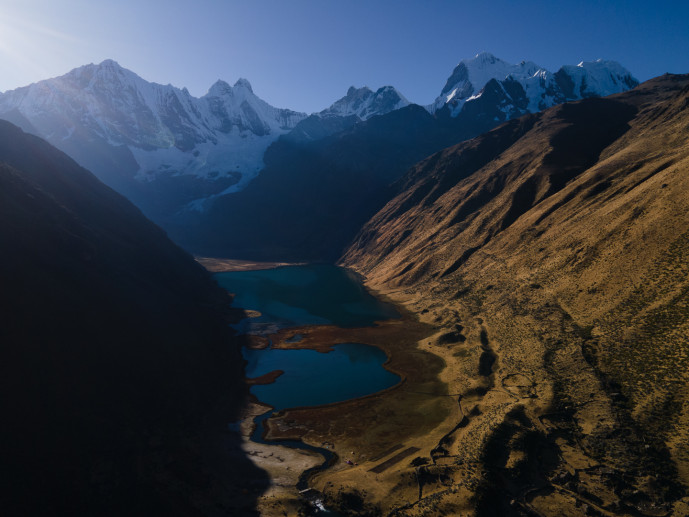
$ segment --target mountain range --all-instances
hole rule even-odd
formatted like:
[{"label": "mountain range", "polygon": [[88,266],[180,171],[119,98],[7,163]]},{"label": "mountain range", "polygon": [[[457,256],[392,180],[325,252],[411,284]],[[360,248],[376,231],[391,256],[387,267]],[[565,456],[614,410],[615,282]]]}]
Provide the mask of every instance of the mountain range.
[{"label": "mountain range", "polygon": [[[202,98],[193,98],[187,90],[148,82],[110,59],[99,64],[80,67],[63,76],[4,93],[0,97],[0,115],[26,130],[45,138],[92,170],[105,182],[133,199],[145,211],[156,214],[156,189],[182,198],[172,202],[176,210],[195,199],[240,190],[263,168],[263,153],[277,137],[291,131],[307,114],[272,107],[255,95],[249,82],[242,78],[232,86],[219,79]],[[393,88],[384,88],[374,93],[367,88],[351,89],[346,96],[318,115],[322,118],[350,116],[360,120],[409,104]]]},{"label": "mountain range", "polygon": [[[486,54],[481,54],[472,60],[460,63],[452,77],[462,82],[466,92],[473,92],[460,109],[451,109],[449,104],[435,111],[413,104],[364,121],[308,118],[299,125],[310,123],[311,134],[321,135],[320,139],[295,136],[296,130],[278,139],[267,151],[264,157],[266,165],[258,177],[241,192],[216,199],[203,211],[193,214],[180,214],[167,220],[164,225],[174,239],[188,249],[200,254],[270,260],[336,260],[351,241],[360,227],[395,194],[393,184],[408,168],[429,155],[457,142],[472,138],[514,117],[527,113],[536,89],[525,86],[533,95],[528,103],[517,94],[520,87],[510,75],[502,81],[491,79],[480,87],[471,84],[511,69],[506,63]],[[600,62],[574,67],[591,84],[609,83],[613,92],[623,91],[636,84],[635,80],[618,65]],[[555,103],[554,98],[543,96],[542,103]],[[593,90],[584,90],[585,95],[595,95]],[[558,77],[571,77],[561,70]],[[582,94],[582,88],[577,88],[576,95]],[[549,75],[543,72],[545,84]],[[323,119],[330,125],[324,128]],[[558,99],[567,99],[563,93]]]},{"label": "mountain range", "polygon": [[554,73],[548,71],[530,61],[523,61],[515,65],[510,64],[484,51],[471,59],[464,59],[456,66],[436,100],[428,108],[431,113],[446,108],[452,116],[458,116],[465,104],[474,101],[484,94],[483,90],[490,82],[495,81],[488,90],[501,97],[498,106],[508,118],[536,112],[568,101],[592,97],[599,97],[622,92],[639,84],[628,71],[617,62],[600,60],[564,66]]},{"label": "mountain range", "polygon": [[[210,249],[226,252],[228,242],[211,229],[207,242],[197,243],[196,234],[182,235],[192,220],[210,228],[224,223],[206,214],[219,199],[221,205],[244,203],[233,198],[267,167],[266,150],[281,137],[294,146],[317,143],[332,136],[357,131],[357,125],[411,106],[408,100],[391,85],[374,90],[350,87],[345,96],[326,109],[312,115],[276,108],[256,97],[248,80],[240,79],[233,86],[218,80],[201,99],[192,97],[186,89],[150,83],[110,59],[96,65],[86,65],[61,76],[0,94],[0,116],[51,142],[132,201],[152,218],[193,250]],[[458,64],[435,102],[426,108],[436,127],[426,139],[439,138],[436,146],[425,146],[399,167],[373,180],[377,197],[380,184],[387,184],[419,159],[460,139],[473,137],[506,120],[565,101],[620,92],[637,84],[629,72],[615,62],[603,61],[563,67],[555,75],[529,62],[513,66],[485,52]],[[280,174],[292,174],[303,165],[289,162]],[[406,120],[395,119],[395,124],[416,124],[419,113]],[[239,254],[253,254],[252,248],[234,243]],[[345,243],[337,242],[327,253],[337,254]],[[403,136],[394,143],[395,150],[408,145]],[[241,219],[252,219],[252,212],[242,211]],[[269,255],[271,250],[257,250],[260,255]],[[362,186],[355,179],[351,189]]]}]

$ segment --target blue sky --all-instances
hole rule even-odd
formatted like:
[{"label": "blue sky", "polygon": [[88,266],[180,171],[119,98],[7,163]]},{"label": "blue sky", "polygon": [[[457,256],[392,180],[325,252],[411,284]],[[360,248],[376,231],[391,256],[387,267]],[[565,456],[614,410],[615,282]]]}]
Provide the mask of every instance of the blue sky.
[{"label": "blue sky", "polygon": [[689,74],[689,1],[505,1],[377,0],[246,0],[242,1],[116,0],[107,3],[91,0],[0,0],[0,92],[64,73],[75,67],[111,58],[150,81],[188,88],[193,95],[202,96],[219,77],[233,84],[240,76],[250,80],[255,93],[275,106],[310,112],[321,110],[343,95],[350,85],[376,88],[391,83],[413,102],[428,104],[438,95],[457,61],[485,50],[512,63],[527,59],[555,72],[562,65],[600,58],[618,60],[642,81],[666,72]]}]

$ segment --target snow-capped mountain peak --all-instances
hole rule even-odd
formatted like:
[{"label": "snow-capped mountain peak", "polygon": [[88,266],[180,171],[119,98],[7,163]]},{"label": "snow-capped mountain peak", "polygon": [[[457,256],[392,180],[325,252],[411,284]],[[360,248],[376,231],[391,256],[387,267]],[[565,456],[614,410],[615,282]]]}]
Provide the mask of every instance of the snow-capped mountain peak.
[{"label": "snow-capped mountain peak", "polygon": [[392,86],[385,86],[380,88],[374,92],[366,86],[359,88],[352,86],[347,90],[346,95],[334,103],[328,108],[318,113],[318,116],[325,118],[335,116],[345,117],[355,115],[361,120],[367,120],[373,116],[385,114],[389,112],[406,106],[410,104],[408,100]]},{"label": "snow-capped mountain peak", "polygon": [[451,102],[455,108],[461,109],[463,102],[472,96],[478,95],[483,87],[492,79],[500,81],[510,77],[514,80],[520,81],[532,76],[540,71],[541,67],[530,61],[523,61],[517,64],[513,65],[487,52],[483,52],[470,59],[464,59],[456,66],[441,92],[440,96],[436,100],[431,107],[432,112],[436,111]]},{"label": "snow-capped mountain peak", "polygon": [[239,78],[232,87],[227,81],[219,79],[210,87],[206,95],[201,98],[224,97],[229,96],[244,99],[250,97],[260,100],[254,93],[250,83],[247,79]]},{"label": "snow-capped mountain peak", "polygon": [[621,65],[615,61],[598,59],[590,62],[582,61],[577,66],[564,65],[557,74],[566,74],[574,84],[570,95],[582,98],[594,96],[602,96],[621,92],[636,86],[639,82]]},{"label": "snow-capped mountain peak", "polygon": [[77,73],[80,71],[89,70],[93,70],[104,75],[111,74],[124,74],[128,72],[133,75],[137,75],[122,67],[118,62],[112,59],[106,59],[101,62],[97,64],[90,64],[79,67],[71,71]]},{"label": "snow-capped mountain peak", "polygon": [[244,88],[248,90],[249,92],[253,94],[253,90],[251,85],[249,81],[248,80],[244,78],[239,78],[236,82],[234,86],[236,88]]},{"label": "snow-capped mountain peak", "polygon": [[[148,82],[133,72],[123,67],[117,62],[111,59],[107,59],[98,64],[90,64],[74,69],[63,76],[51,80],[43,81],[37,84],[49,82],[58,82],[67,83],[71,81],[73,87],[80,88],[87,90],[97,88],[131,88],[141,91],[152,88],[166,88],[162,85]],[[169,84],[167,88],[173,88]]]},{"label": "snow-capped mountain peak", "polygon": [[224,95],[232,91],[232,86],[225,81],[220,79],[218,79],[209,89],[206,95],[207,96],[219,97]]},{"label": "snow-capped mountain peak", "polygon": [[352,85],[347,91],[346,97],[352,97],[358,94],[369,94],[373,92],[366,86],[365,86],[361,88],[356,88],[356,87]]},{"label": "snow-capped mountain peak", "polygon": [[146,183],[163,177],[191,175],[200,179],[223,179],[226,186],[231,178],[236,189],[243,187],[263,167],[263,155],[267,147],[282,134],[291,130],[306,114],[273,107],[256,96],[248,80],[240,78],[233,87],[223,80],[217,81],[202,98],[192,97],[187,89],[148,82],[110,58],[98,64],[90,64],[75,69],[62,76],[0,94],[0,117],[9,119],[66,151],[110,185],[123,181],[121,177],[108,177],[106,172],[99,174],[103,161],[95,158],[95,150],[127,148],[136,165],[126,164],[127,173]]},{"label": "snow-capped mountain peak", "polygon": [[505,96],[510,98],[502,103],[501,109],[509,118],[529,112],[535,112],[562,102],[593,96],[602,96],[622,92],[639,84],[624,67],[613,61],[582,62],[575,66],[567,65],[554,74],[530,61],[523,61],[517,64],[510,64],[487,52],[481,52],[473,58],[460,61],[451,74],[437,99],[427,108],[432,114],[446,107],[454,118],[458,116],[465,104],[480,98],[484,87],[493,80],[498,82]]}]

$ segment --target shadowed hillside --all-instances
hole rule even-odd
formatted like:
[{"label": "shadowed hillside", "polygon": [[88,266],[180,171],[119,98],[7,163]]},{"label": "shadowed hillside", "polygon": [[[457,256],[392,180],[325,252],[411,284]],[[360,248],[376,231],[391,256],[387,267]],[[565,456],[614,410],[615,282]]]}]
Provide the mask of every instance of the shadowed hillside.
[{"label": "shadowed hillside", "polygon": [[178,216],[176,223],[168,221],[167,225],[175,241],[201,255],[270,260],[336,260],[365,222],[395,194],[391,186],[411,165],[428,155],[456,142],[468,139],[495,126],[498,119],[488,116],[477,107],[478,115],[454,119],[447,115],[435,117],[419,106],[413,105],[370,119],[319,140],[311,141],[287,136],[280,139],[269,148],[264,158],[267,167],[243,191],[216,199],[206,213],[187,212]]},{"label": "shadowed hillside", "polygon": [[[689,225],[689,76],[662,76],[627,93],[562,105],[506,124],[486,134],[433,155],[411,169],[396,185],[400,193],[367,223],[341,261],[365,275],[369,284],[402,301],[442,330],[429,346],[446,360],[451,393],[461,393],[460,405],[469,417],[464,426],[450,434],[433,460],[435,474],[444,476],[444,485],[424,488],[425,499],[399,514],[416,516],[421,507],[451,512],[462,501],[484,515],[568,514],[687,515],[686,495],[689,482],[689,377],[688,247]],[[447,484],[466,490],[456,496]]]},{"label": "shadowed hillside", "polygon": [[255,495],[265,487],[265,477],[239,450],[239,437],[226,432],[227,423],[236,419],[244,397],[241,357],[230,331],[229,297],[193,259],[170,241],[132,205],[52,146],[5,122],[0,122],[0,311],[0,376],[1,394],[0,455],[3,466],[0,499],[3,515],[211,515],[251,513]]},{"label": "shadowed hillside", "polygon": [[267,167],[243,191],[216,199],[206,214],[181,214],[178,226],[168,225],[174,240],[201,255],[270,260],[335,260],[358,230],[392,195],[386,188],[411,165],[425,156],[458,140],[444,135],[436,120],[423,108],[413,105],[363,122],[332,136],[313,142],[282,138],[268,149],[264,158]]}]

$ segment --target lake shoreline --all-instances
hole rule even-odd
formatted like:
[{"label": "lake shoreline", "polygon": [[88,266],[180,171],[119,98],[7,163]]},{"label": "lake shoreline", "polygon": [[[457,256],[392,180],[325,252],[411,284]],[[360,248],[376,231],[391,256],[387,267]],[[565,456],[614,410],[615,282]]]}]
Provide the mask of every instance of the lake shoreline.
[{"label": "lake shoreline", "polygon": [[[384,397],[399,389],[406,383],[408,376],[408,369],[398,366],[394,354],[404,353],[403,349],[394,351],[392,347],[387,345],[385,340],[370,339],[377,334],[395,334],[401,329],[418,322],[413,314],[403,307],[393,303],[402,316],[396,319],[377,322],[375,326],[350,328],[344,328],[331,325],[310,325],[287,328],[269,336],[272,348],[284,350],[313,350],[323,353],[328,353],[334,350],[335,346],[342,344],[349,343],[358,338],[356,342],[377,348],[385,353],[387,359],[382,365],[386,370],[399,376],[399,382],[392,386],[376,392],[345,400],[309,406],[292,407],[276,411],[274,417],[281,417],[295,411],[316,411],[320,409],[332,408],[369,399],[376,399]],[[277,434],[271,433],[271,421],[266,421],[266,432],[263,439],[270,440],[302,440],[304,432],[298,432],[291,434],[288,430]],[[296,332],[303,337],[297,342],[290,342],[290,338]]]},{"label": "lake shoreline", "polygon": [[268,261],[266,262],[245,260],[195,256],[194,259],[208,271],[212,273],[239,271],[255,271],[269,269],[275,269],[281,267],[306,265],[306,263],[272,262]]},{"label": "lake shoreline", "polygon": [[[303,467],[299,465],[289,466],[298,483],[311,490],[310,495],[323,499],[325,486],[316,481],[331,472],[348,471],[360,471],[364,466],[371,467],[366,456],[375,457],[379,452],[376,446],[376,455],[366,452],[366,446],[358,447],[348,441],[344,442],[334,435],[324,439],[314,439],[308,435],[310,430],[298,424],[294,429],[288,424],[293,415],[303,412],[316,417],[322,423],[330,420],[330,416],[318,417],[322,412],[341,412],[339,421],[354,420],[359,408],[378,404],[396,412],[395,395],[406,386],[409,375],[418,380],[407,368],[398,363],[398,358],[405,356],[408,347],[395,350],[390,341],[404,341],[391,337],[382,340],[371,337],[382,334],[392,336],[402,333],[413,337],[404,344],[414,348],[416,344],[414,331],[408,334],[409,326],[420,325],[425,328],[423,334],[427,335],[428,327],[415,319],[415,315],[401,306],[394,304],[402,317],[392,320],[377,322],[375,326],[352,328],[343,328],[330,325],[311,325],[287,328],[269,336],[273,348],[287,350],[311,350],[329,354],[336,346],[354,341],[374,347],[385,353],[386,360],[382,365],[385,369],[399,376],[400,380],[394,385],[376,392],[340,401],[316,405],[289,408],[275,411],[263,424],[262,437],[264,450],[269,451],[271,447],[285,447],[283,442],[296,441],[315,448],[326,448],[332,455],[326,465],[314,465],[299,471]],[[308,499],[295,486],[291,491],[283,486],[279,494],[271,490],[272,497],[261,497],[260,508],[296,508]],[[275,464],[267,468],[272,476],[286,476],[277,470]],[[406,441],[405,434],[410,434],[406,428],[394,440]],[[291,341],[295,334],[301,335],[299,341]],[[263,467],[263,462],[255,457],[258,466]],[[418,366],[418,361],[407,362]],[[261,506],[268,503],[269,507]]]},{"label": "lake shoreline", "polygon": [[[343,401],[278,410],[264,423],[263,440],[276,442],[294,440],[315,447],[326,447],[338,457],[327,469],[309,475],[308,486],[332,497],[331,481],[337,486],[349,486],[367,490],[378,484],[378,477],[368,472],[386,457],[386,452],[404,446],[405,450],[431,451],[448,431],[456,425],[457,401],[448,395],[447,384],[439,377],[446,365],[441,356],[431,348],[429,338],[438,331],[434,324],[421,321],[406,300],[392,300],[389,293],[381,293],[362,283],[363,277],[353,270],[336,266],[354,274],[365,291],[376,299],[394,307],[397,316],[389,319],[374,321],[371,326],[344,327],[328,324],[295,325],[260,336],[260,343],[252,343],[256,349],[270,341],[273,348],[288,350],[310,349],[323,353],[331,352],[334,346],[345,343],[359,343],[375,347],[383,352],[387,358],[381,366],[401,379],[394,385],[376,392]],[[300,502],[300,495],[294,486],[283,486],[278,498],[262,496],[260,506],[267,503],[271,509],[294,508]],[[276,465],[271,466],[271,477],[276,479],[287,474],[293,479],[295,465],[284,464],[276,471]],[[389,491],[395,485],[385,482],[374,490]],[[391,473],[406,467],[407,462],[389,469]],[[261,467],[264,460],[255,457]],[[246,342],[256,340],[247,335]],[[261,445],[267,452],[271,446]]]}]

